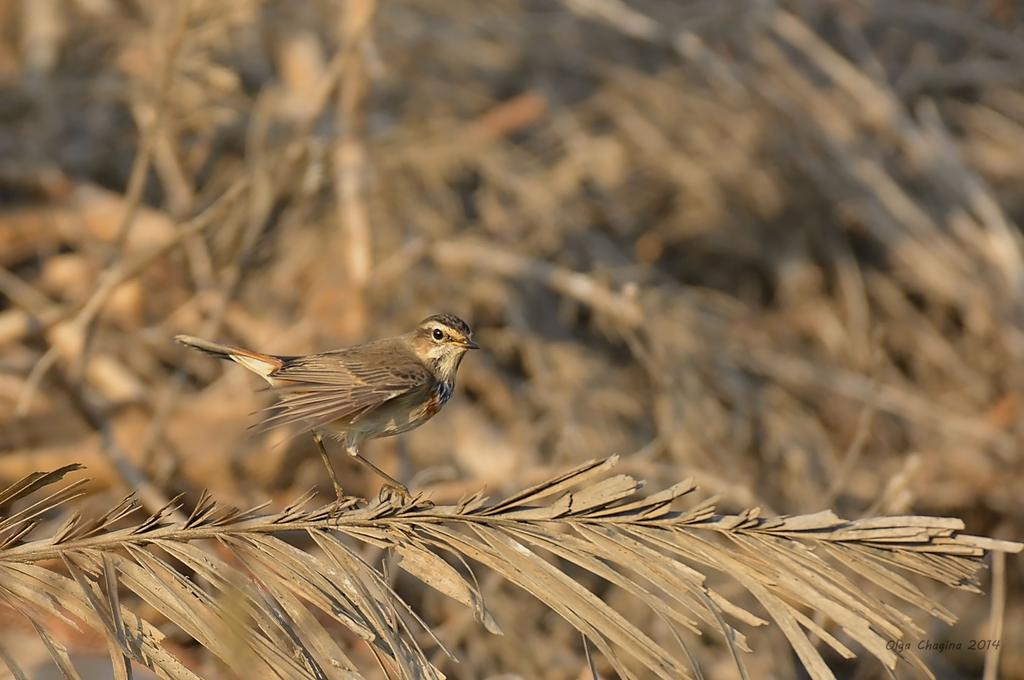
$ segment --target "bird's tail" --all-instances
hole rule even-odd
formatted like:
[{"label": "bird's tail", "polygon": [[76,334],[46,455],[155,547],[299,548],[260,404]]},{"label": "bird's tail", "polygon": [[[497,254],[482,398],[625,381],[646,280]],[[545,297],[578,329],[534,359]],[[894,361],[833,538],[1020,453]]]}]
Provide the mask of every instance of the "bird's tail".
[{"label": "bird's tail", "polygon": [[233,361],[243,366],[249,370],[269,380],[270,374],[281,368],[283,361],[280,357],[259,353],[239,347],[220,344],[187,335],[176,335],[175,340],[180,343],[216,357]]}]

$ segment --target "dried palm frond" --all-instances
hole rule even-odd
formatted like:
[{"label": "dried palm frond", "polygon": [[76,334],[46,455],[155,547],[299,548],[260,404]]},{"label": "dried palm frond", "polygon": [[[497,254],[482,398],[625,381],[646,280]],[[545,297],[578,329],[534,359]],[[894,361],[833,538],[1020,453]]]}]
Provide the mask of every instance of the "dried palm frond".
[{"label": "dried palm frond", "polygon": [[[678,627],[696,634],[709,629],[722,633],[738,664],[748,645],[738,625],[761,626],[769,621],[729,601],[709,585],[707,575],[714,571],[741,584],[782,631],[813,678],[833,678],[810,634],[847,659],[853,641],[891,670],[902,660],[929,675],[910,645],[892,644],[921,637],[925,632],[894,602],[900,601],[949,622],[954,614],[923,593],[907,576],[916,575],[958,589],[978,591],[977,573],[985,550],[1019,552],[1022,545],[963,534],[961,520],[916,516],[842,520],[830,512],[764,519],[756,510],[719,516],[710,500],[681,511],[673,503],[696,489],[689,480],[644,497],[630,475],[608,475],[617,458],[587,463],[498,502],[478,493],[452,506],[436,506],[422,499],[383,498],[365,505],[353,499],[309,510],[310,494],[276,514],[222,508],[205,494],[184,522],[169,521],[165,510],[133,526],[113,529],[135,506],[128,498],[98,520],[85,521],[75,513],[50,537],[24,541],[35,519],[77,494],[80,482],[62,486],[35,501],[28,496],[58,482],[76,466],[29,476],[0,493],[0,503],[24,507],[0,518],[0,600],[29,619],[65,677],[76,677],[69,655],[47,624],[55,621],[90,628],[106,637],[116,677],[129,677],[133,661],[172,679],[197,677],[161,644],[163,633],[128,607],[122,596],[131,592],[238,673],[264,677],[354,678],[362,674],[325,622],[334,621],[365,642],[388,673],[410,678],[444,677],[424,652],[420,628],[443,650],[445,646],[391,587],[385,575],[367,563],[353,547],[354,541],[394,551],[401,569],[471,609],[487,631],[501,633],[472,574],[456,569],[443,555],[482,564],[541,601],[585,636],[621,677],[691,678],[693,669],[590,590],[566,567],[572,564],[620,588]],[[285,540],[285,533],[303,532],[312,539],[305,550]],[[886,603],[864,591],[863,581],[892,595]],[[17,667],[7,651],[1,657],[17,676]]]}]

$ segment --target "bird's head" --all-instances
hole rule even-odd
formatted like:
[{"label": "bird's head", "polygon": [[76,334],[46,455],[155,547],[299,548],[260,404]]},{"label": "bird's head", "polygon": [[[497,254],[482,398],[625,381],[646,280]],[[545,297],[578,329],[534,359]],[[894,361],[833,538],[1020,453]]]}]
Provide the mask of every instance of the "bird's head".
[{"label": "bird's head", "polygon": [[472,339],[472,331],[467,323],[454,315],[442,313],[433,315],[421,321],[411,335],[411,344],[416,354],[426,365],[430,366],[439,380],[452,381],[465,352],[479,347]]}]

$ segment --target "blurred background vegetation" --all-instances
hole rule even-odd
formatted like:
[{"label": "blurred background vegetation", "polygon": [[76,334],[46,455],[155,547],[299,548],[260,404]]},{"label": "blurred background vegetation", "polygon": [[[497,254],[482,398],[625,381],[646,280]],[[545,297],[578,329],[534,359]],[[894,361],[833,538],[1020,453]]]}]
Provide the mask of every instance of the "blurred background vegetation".
[{"label": "blurred background vegetation", "polygon": [[[620,453],[623,469],[659,488],[690,476],[727,511],[760,505],[766,513],[793,514],[832,508],[841,515],[924,513],[964,518],[970,533],[1020,539],[1024,523],[1021,408],[1024,348],[1024,4],[1010,0],[877,1],[539,0],[0,0],[0,483],[76,461],[88,466],[95,509],[136,487],[149,506],[183,492],[193,502],[205,487],[230,504],[285,503],[311,486],[332,493],[310,440],[281,432],[254,438],[245,430],[269,398],[243,369],[189,354],[169,339],[181,331],[284,355],[321,350],[407,330],[428,313],[447,310],[468,319],[485,351],[467,357],[456,397],[439,417],[407,436],[369,443],[364,451],[393,474],[446,503],[484,487],[499,496],[586,459]],[[487,576],[481,583],[506,635],[494,638],[440,596],[401,580],[399,587],[461,658],[450,677],[588,678],[578,635],[539,604]],[[1024,678],[1024,615],[1021,561],[1007,562],[1001,677]],[[935,590],[961,622],[928,631],[935,640],[992,639],[989,599]],[[794,677],[793,655],[776,630],[753,637],[756,677]],[[964,649],[924,655],[939,678],[980,677],[985,654]],[[720,641],[696,647],[708,678],[732,678],[735,670]],[[379,482],[339,455],[336,463],[347,490],[370,496]],[[877,664],[835,663],[841,677],[876,677]],[[0,636],[32,638],[24,623],[0,613]],[[99,638],[72,640],[72,652],[106,654]]]}]

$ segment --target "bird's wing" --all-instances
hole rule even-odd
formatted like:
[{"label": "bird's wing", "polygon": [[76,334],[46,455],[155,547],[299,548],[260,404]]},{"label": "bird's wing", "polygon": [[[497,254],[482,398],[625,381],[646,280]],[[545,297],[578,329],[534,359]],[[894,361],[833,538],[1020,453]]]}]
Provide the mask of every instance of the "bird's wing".
[{"label": "bird's wing", "polygon": [[281,398],[269,409],[272,414],[256,427],[261,431],[294,423],[302,423],[313,430],[341,418],[354,418],[389,400],[407,393],[428,383],[433,376],[427,368],[402,348],[373,344],[347,350],[290,358],[269,376]]}]

